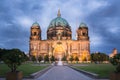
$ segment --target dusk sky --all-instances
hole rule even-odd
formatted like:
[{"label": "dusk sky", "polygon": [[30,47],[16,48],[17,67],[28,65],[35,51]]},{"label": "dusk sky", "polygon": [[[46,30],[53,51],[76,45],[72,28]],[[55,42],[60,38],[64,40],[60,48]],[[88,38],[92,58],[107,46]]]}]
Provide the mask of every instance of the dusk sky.
[{"label": "dusk sky", "polygon": [[76,39],[76,31],[80,24],[82,22],[86,23],[89,29],[90,43],[91,52],[97,52],[95,51],[103,52],[108,54],[112,52],[113,48],[117,48],[119,53],[120,51],[120,0],[0,0],[0,48],[7,48],[9,49],[14,48],[18,48],[28,53],[29,51],[29,42],[30,32],[30,28],[33,23],[37,21],[39,24],[41,28],[42,32],[42,39],[46,39],[46,34],[47,28],[51,20],[57,17],[57,13],[59,8],[61,12],[61,17],[67,20],[72,29],[72,38],[75,39]]}]

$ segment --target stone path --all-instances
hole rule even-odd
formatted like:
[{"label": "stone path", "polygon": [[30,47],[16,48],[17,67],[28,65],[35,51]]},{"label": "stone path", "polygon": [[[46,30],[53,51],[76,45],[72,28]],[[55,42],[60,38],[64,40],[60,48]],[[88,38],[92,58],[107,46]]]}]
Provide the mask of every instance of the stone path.
[{"label": "stone path", "polygon": [[95,80],[91,78],[86,76],[85,75],[74,70],[66,66],[56,66],[54,67],[38,78],[35,80]]}]

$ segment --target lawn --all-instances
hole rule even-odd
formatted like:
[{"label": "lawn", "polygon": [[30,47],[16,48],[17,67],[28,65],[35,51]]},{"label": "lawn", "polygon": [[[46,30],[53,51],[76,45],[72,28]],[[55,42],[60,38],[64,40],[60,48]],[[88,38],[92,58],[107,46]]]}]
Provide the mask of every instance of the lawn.
[{"label": "lawn", "polygon": [[[33,73],[43,69],[47,67],[48,66],[33,66],[35,65],[28,63],[30,64],[26,63],[28,64],[23,64],[20,66],[19,66],[17,70],[22,71],[24,76],[24,77],[28,76]],[[5,64],[0,64],[0,76],[3,76],[4,77],[6,73],[10,71],[9,67]]]},{"label": "lawn", "polygon": [[78,69],[81,69],[86,71],[98,74],[99,77],[104,78],[109,78],[110,73],[114,71],[115,71],[115,67],[111,64],[86,64],[86,66],[74,66]]}]

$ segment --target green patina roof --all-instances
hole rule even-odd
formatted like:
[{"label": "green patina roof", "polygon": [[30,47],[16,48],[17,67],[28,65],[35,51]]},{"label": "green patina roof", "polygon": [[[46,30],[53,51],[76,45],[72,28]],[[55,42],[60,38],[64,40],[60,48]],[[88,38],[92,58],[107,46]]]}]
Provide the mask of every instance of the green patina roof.
[{"label": "green patina roof", "polygon": [[50,23],[48,28],[52,27],[59,26],[59,25],[65,27],[70,25],[68,23],[64,18],[58,17],[54,19],[53,19]]},{"label": "green patina roof", "polygon": [[87,27],[87,25],[86,24],[82,22],[79,26],[80,27]]},{"label": "green patina roof", "polygon": [[60,26],[65,27],[69,27],[70,28],[69,24],[68,23],[65,19],[61,17],[60,10],[58,10],[58,12],[57,17],[53,19],[50,23],[48,27],[48,29],[52,27]]},{"label": "green patina roof", "polygon": [[36,22],[31,25],[33,26],[38,26],[40,25]]}]

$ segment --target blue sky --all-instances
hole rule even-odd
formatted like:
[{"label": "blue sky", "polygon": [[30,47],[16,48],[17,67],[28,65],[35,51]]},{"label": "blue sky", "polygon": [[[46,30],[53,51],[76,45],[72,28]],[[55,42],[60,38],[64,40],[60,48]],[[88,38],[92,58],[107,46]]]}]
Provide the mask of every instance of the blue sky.
[{"label": "blue sky", "polygon": [[98,51],[108,53],[108,54],[111,53],[113,48],[117,48],[119,53],[120,51],[120,46],[119,48],[120,40],[120,11],[119,6],[120,0],[1,0],[0,3],[0,48],[18,48],[26,52],[29,52],[29,44],[30,28],[33,23],[37,21],[40,25],[42,30],[42,39],[46,39],[46,31],[49,24],[52,19],[56,18],[58,9],[62,10],[61,11],[61,16],[66,19],[72,28],[73,36],[74,37],[71,38],[76,39],[75,34],[76,36],[76,31],[80,23],[82,22],[86,23],[89,29],[90,42],[91,46],[91,52],[95,52]]}]

